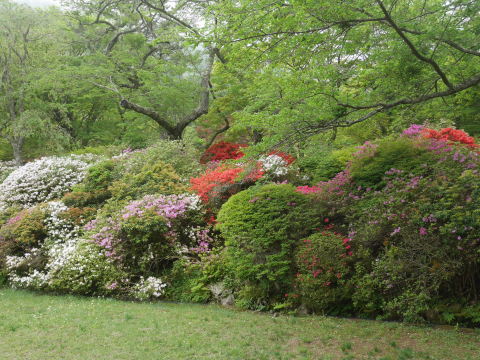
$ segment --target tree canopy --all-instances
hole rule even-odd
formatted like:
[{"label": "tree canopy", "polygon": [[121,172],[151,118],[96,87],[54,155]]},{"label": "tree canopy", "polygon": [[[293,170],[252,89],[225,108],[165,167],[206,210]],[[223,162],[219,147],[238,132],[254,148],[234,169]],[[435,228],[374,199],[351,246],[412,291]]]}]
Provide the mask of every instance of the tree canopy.
[{"label": "tree canopy", "polygon": [[69,148],[124,143],[138,148],[157,138],[178,139],[188,137],[205,147],[222,137],[264,144],[263,148],[304,143],[308,138],[327,135],[326,139],[334,139],[339,132],[358,139],[366,137],[361,132],[383,136],[415,123],[461,126],[474,134],[480,133],[478,108],[480,96],[479,2],[467,0],[381,0],[327,1],[291,0],[287,1],[247,0],[86,0],[64,1],[62,8],[35,9],[6,0],[2,0],[0,43],[1,49],[1,135],[11,146],[17,162],[21,162],[27,145],[27,153],[35,154],[45,150],[45,143]]}]

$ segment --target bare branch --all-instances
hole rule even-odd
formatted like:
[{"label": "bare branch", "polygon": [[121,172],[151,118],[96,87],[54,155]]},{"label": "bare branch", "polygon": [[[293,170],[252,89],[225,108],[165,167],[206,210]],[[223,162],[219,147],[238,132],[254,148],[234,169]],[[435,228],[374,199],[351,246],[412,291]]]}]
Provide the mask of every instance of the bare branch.
[{"label": "bare branch", "polygon": [[125,108],[147,116],[157,122],[160,126],[166,130],[170,137],[175,139],[179,137],[177,131],[177,129],[173,126],[164,118],[157,112],[154,110],[140,105],[132,102],[126,99],[122,99],[120,103],[121,107]]},{"label": "bare branch", "polygon": [[393,19],[381,0],[376,0],[377,5],[378,4],[385,16],[385,19],[390,25],[397,33],[403,41],[410,49],[414,56],[418,58],[418,59],[431,65],[431,66],[440,77],[446,86],[451,89],[453,86],[439,66],[433,59],[423,56],[398,26]]},{"label": "bare branch", "polygon": [[227,116],[223,116],[224,122],[225,122],[225,126],[215,132],[209,142],[207,143],[206,148],[208,149],[213,143],[217,137],[221,134],[225,132],[230,129],[230,124]]},{"label": "bare branch", "polygon": [[192,26],[174,15],[167,11],[166,11],[164,7],[159,7],[154,5],[148,1],[146,0],[140,0],[141,2],[150,8],[156,11],[161,15],[168,20],[174,21],[177,24],[182,26],[191,32],[200,37],[201,37],[201,34]]},{"label": "bare branch", "polygon": [[127,34],[135,32],[139,29],[136,28],[135,28],[127,30],[123,31],[122,31],[116,34],[111,40],[108,44],[105,50],[105,54],[109,54],[113,49],[113,48],[117,43],[122,36]]},{"label": "bare branch", "polygon": [[185,117],[182,121],[177,124],[177,128],[179,132],[183,132],[183,131],[189,124],[193,122],[201,116],[207,113],[209,109],[210,87],[210,79],[213,66],[215,58],[215,53],[211,48],[210,50],[206,68],[202,76],[200,84],[201,88],[201,91],[199,103],[196,109],[190,114]]}]

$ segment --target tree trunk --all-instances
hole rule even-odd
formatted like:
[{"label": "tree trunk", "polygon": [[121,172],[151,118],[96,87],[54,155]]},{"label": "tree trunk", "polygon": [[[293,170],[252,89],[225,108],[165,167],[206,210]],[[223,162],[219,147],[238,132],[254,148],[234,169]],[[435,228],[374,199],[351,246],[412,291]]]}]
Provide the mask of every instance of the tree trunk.
[{"label": "tree trunk", "polygon": [[16,165],[20,166],[24,164],[23,153],[23,151],[24,137],[20,136],[16,136],[18,137],[13,137],[9,139],[11,146],[12,146],[14,158]]}]

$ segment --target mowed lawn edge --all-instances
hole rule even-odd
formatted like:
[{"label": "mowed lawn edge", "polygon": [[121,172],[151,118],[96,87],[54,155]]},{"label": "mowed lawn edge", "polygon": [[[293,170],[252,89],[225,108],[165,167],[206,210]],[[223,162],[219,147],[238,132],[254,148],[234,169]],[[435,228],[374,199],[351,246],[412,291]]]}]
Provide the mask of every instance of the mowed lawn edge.
[{"label": "mowed lawn edge", "polygon": [[68,296],[54,296],[9,289],[0,289],[0,359],[131,359],[356,359],[480,359],[480,330],[406,325],[399,323],[315,316],[295,317],[232,310],[214,305],[180,304],[160,302],[152,303],[135,303],[111,299]]}]

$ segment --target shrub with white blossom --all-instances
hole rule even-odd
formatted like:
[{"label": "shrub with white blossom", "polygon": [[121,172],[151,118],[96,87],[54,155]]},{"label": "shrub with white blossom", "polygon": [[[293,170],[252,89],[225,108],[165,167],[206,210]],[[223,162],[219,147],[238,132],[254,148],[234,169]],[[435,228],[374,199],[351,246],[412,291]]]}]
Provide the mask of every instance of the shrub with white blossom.
[{"label": "shrub with white blossom", "polygon": [[118,272],[110,260],[106,258],[101,249],[90,241],[81,238],[82,230],[76,225],[62,218],[61,214],[69,209],[61,202],[50,202],[43,209],[47,213],[44,223],[46,229],[47,237],[39,247],[31,249],[20,256],[6,256],[6,267],[8,280],[11,286],[17,288],[48,289],[81,294],[100,294],[112,291],[106,287],[119,278]]},{"label": "shrub with white blossom", "polygon": [[141,300],[148,300],[154,298],[158,298],[164,295],[167,284],[162,281],[162,279],[153,277],[149,277],[145,280],[142,276],[139,282],[134,286],[132,290],[132,294],[136,299]]},{"label": "shrub with white blossom", "polygon": [[84,179],[87,168],[99,158],[94,155],[73,155],[68,157],[45,157],[27,164],[10,173],[0,186],[0,209],[4,209],[13,205],[18,205],[24,207],[30,207],[36,204],[59,198]]}]

